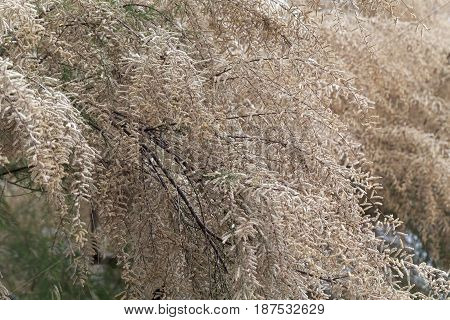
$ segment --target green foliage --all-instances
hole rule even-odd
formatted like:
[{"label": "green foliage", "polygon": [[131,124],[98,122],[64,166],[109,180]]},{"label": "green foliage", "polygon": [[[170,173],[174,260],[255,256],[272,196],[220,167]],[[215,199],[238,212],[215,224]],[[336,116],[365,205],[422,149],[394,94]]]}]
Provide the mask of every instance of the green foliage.
[{"label": "green foliage", "polygon": [[123,290],[123,286],[119,270],[106,265],[97,265],[92,267],[93,271],[83,287],[74,283],[71,272],[71,259],[66,257],[65,252],[67,244],[55,241],[55,234],[57,230],[52,228],[50,212],[40,199],[30,197],[26,202],[21,199],[20,206],[9,205],[4,197],[0,197],[0,268],[4,277],[3,281],[17,299],[112,299]]},{"label": "green foliage", "polygon": [[67,66],[63,66],[61,72],[61,79],[63,82],[67,82],[73,79],[74,76],[73,71],[70,67]]},{"label": "green foliage", "polygon": [[125,5],[124,8],[126,12],[132,16],[137,19],[140,19],[144,21],[148,21],[152,20],[154,16],[157,12],[153,5],[143,6],[139,6],[132,4],[128,5]]}]

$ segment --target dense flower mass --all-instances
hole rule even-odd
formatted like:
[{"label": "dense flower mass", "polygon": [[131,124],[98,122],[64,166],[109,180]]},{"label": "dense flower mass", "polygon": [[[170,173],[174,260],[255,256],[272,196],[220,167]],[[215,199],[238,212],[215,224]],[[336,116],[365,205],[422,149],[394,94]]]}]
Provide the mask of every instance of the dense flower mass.
[{"label": "dense flower mass", "polygon": [[[113,252],[126,285],[124,297],[149,299],[156,290],[164,290],[165,297],[173,299],[380,299],[447,298],[449,290],[448,274],[427,265],[414,265],[410,248],[394,247],[378,231],[402,241],[401,223],[392,212],[421,233],[439,265],[448,269],[449,201],[449,67],[445,52],[450,46],[440,40],[450,22],[442,3],[434,0],[432,8],[412,7],[404,1],[160,0],[5,0],[0,5],[0,178],[14,182],[18,171],[27,172],[38,190],[46,196],[59,220],[59,235],[73,261],[74,275],[82,284],[94,258]],[[427,284],[422,291],[413,290],[410,273],[419,274]],[[416,29],[429,21],[432,15],[437,20],[422,38]],[[0,283],[0,295],[7,292]]]}]

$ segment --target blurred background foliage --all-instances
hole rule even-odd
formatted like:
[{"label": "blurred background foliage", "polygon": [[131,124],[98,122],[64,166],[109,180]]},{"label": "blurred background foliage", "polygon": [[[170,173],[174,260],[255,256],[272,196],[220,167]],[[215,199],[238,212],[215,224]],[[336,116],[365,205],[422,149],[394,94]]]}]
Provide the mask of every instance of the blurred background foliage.
[{"label": "blurred background foliage", "polygon": [[[123,291],[123,284],[121,280],[119,270],[109,265],[92,265],[93,271],[84,287],[74,283],[72,276],[71,261],[65,254],[66,244],[60,241],[55,241],[58,222],[54,220],[50,209],[41,196],[36,194],[22,195],[24,190],[15,190],[18,192],[9,192],[0,197],[0,270],[2,270],[3,282],[11,290],[14,299],[114,299]],[[5,193],[5,185],[0,184],[0,192]]]}]

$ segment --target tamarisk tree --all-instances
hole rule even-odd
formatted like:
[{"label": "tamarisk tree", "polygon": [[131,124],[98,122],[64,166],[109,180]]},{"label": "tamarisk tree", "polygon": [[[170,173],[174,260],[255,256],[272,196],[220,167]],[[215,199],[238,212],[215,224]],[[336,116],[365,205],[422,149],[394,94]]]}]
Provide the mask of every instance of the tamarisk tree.
[{"label": "tamarisk tree", "polygon": [[[427,265],[413,265],[409,248],[395,249],[374,234],[377,228],[392,233],[402,222],[381,212],[380,180],[370,172],[361,142],[341,114],[332,109],[340,100],[357,115],[357,122],[370,126],[373,103],[356,85],[351,72],[336,61],[336,54],[329,40],[329,30],[319,20],[333,21],[342,28],[360,27],[339,22],[343,14],[392,16],[392,1],[352,1],[321,7],[319,1],[227,0],[128,1],[124,0],[4,0],[0,6],[0,177],[14,183],[17,172],[28,174],[37,189],[46,196],[60,222],[58,226],[60,241],[67,241],[67,253],[73,260],[74,275],[82,285],[94,258],[113,251],[126,286],[124,298],[151,298],[154,290],[163,290],[166,298],[187,299],[328,299],[332,298],[373,299],[440,298],[449,294],[448,274]],[[409,275],[413,269],[428,282],[427,292],[413,293]]]}]

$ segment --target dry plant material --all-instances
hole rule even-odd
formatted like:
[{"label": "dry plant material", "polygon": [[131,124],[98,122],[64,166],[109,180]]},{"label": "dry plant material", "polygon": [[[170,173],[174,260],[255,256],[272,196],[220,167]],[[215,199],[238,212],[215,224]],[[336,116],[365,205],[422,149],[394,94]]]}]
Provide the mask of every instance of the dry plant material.
[{"label": "dry plant material", "polygon": [[[385,18],[376,17],[363,22],[366,33],[371,35],[372,54],[367,52],[362,41],[355,35],[359,30],[350,31],[349,27],[357,22],[353,16],[339,21],[348,28],[341,28],[341,32],[329,33],[329,42],[332,44],[341,68],[351,71],[355,79],[355,86],[361,88],[363,94],[375,103],[369,114],[374,120],[374,125],[367,127],[362,124],[356,111],[349,108],[345,98],[334,104],[333,108],[349,126],[364,146],[366,157],[372,161],[371,170],[382,178],[385,211],[395,213],[411,228],[420,234],[437,265],[446,270],[450,267],[449,243],[450,235],[450,172],[449,151],[450,133],[449,129],[450,117],[450,65],[448,58],[450,44],[448,33],[450,29],[449,16],[450,8],[448,2],[436,1],[432,5],[422,8],[417,2],[418,14],[429,29],[422,34],[415,29],[416,25],[400,20],[394,25]],[[324,32],[329,30],[326,26]]]},{"label": "dry plant material", "polygon": [[[347,25],[342,19],[347,12],[368,16],[392,16],[392,1],[346,1],[326,9],[317,1],[291,2],[274,0],[181,0],[177,1],[9,0],[0,3],[0,166],[26,158],[33,181],[42,188],[59,216],[64,236],[70,239],[68,253],[73,256],[75,275],[83,282],[93,252],[114,251],[127,286],[123,297],[148,298],[163,287],[166,298],[305,299],[376,299],[441,298],[449,294],[448,274],[425,265],[413,265],[409,249],[395,250],[374,235],[377,228],[392,232],[401,222],[380,212],[379,180],[368,171],[363,148],[348,124],[332,107],[344,98],[346,107],[358,114],[358,122],[369,125],[373,102],[350,79],[354,71],[341,67],[329,45],[328,34],[312,15],[327,9],[324,20],[338,18],[340,28],[363,28],[360,21]],[[410,270],[420,273],[430,283],[427,294],[411,292]],[[96,222],[89,235],[85,213]]]}]

